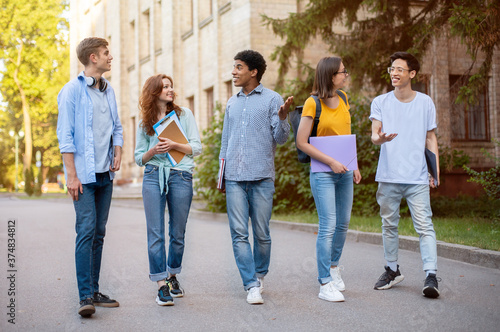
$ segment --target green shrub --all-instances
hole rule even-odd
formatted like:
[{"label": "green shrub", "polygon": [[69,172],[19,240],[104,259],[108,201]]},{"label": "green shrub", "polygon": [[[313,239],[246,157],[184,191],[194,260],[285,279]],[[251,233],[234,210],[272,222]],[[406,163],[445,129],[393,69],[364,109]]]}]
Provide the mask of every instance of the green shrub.
[{"label": "green shrub", "polygon": [[[481,149],[482,153],[488,158],[495,162],[495,166],[486,171],[478,172],[466,166],[463,167],[472,178],[468,181],[477,183],[481,185],[485,191],[487,196],[494,200],[500,200],[500,159],[493,156],[489,153],[483,149]],[[500,140],[492,139],[492,142],[496,145],[500,147]]]},{"label": "green shrub", "polygon": [[432,211],[434,217],[443,217],[454,218],[467,217],[490,218],[494,211],[500,211],[500,200],[491,200],[485,194],[479,198],[465,195],[460,195],[458,197],[432,196],[431,203]]},{"label": "green shrub", "polygon": [[[500,221],[500,208],[499,204],[500,200],[500,158],[495,157],[483,149],[482,150],[483,154],[487,157],[495,162],[495,166],[486,171],[479,172],[474,170],[467,166],[464,166],[464,168],[471,177],[469,181],[474,182],[480,184],[483,188],[488,198],[491,205],[490,213],[489,217],[496,221]],[[500,140],[491,139],[495,145],[500,146]]]},{"label": "green shrub", "polygon": [[441,174],[444,171],[450,171],[455,168],[462,168],[469,163],[470,157],[462,150],[458,150],[452,149],[448,147],[439,147],[439,158]]},{"label": "green shrub", "polygon": [[299,163],[294,141],[294,137],[292,131],[290,131],[289,138],[286,143],[277,147],[275,159],[275,168],[276,172],[275,187],[275,192],[273,206],[273,213],[291,213],[307,211],[313,211],[315,207],[314,201],[310,187],[309,176],[309,164]]},{"label": "green shrub", "polygon": [[380,147],[371,142],[371,122],[369,119],[371,101],[366,98],[353,95],[349,101],[351,108],[351,132],[356,135],[358,165],[362,178],[360,184],[354,184],[354,188],[353,215],[366,216],[378,214],[379,208],[376,198],[376,194],[378,185],[375,181],[375,175],[377,169]]},{"label": "green shrub", "polygon": [[196,157],[196,180],[193,185],[195,189],[207,203],[207,208],[213,212],[226,212],[226,206],[225,195],[221,193],[216,189],[219,166],[219,157],[224,116],[221,104],[217,103],[214,114],[209,125],[202,133],[202,141],[203,150],[202,154]]}]

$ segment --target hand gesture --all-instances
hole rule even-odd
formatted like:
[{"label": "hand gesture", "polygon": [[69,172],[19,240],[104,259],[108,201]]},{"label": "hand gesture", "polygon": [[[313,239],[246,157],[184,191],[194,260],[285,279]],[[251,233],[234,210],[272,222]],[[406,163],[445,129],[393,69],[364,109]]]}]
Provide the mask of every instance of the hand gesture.
[{"label": "hand gesture", "polygon": [[388,133],[382,133],[382,129],[383,128],[379,127],[378,132],[379,140],[380,144],[388,142],[393,140],[398,134],[396,133],[386,134]]},{"label": "hand gesture", "polygon": [[290,105],[293,103],[293,96],[289,96],[291,97],[288,97],[283,105],[281,105],[278,113],[280,120],[285,120],[288,114]]}]

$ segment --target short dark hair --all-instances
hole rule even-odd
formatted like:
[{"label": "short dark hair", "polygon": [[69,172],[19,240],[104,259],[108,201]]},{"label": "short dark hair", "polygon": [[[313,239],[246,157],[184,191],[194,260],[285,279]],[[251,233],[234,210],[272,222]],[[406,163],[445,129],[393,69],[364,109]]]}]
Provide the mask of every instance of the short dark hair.
[{"label": "short dark hair", "polygon": [[252,50],[245,50],[241,51],[235,55],[234,60],[240,60],[244,62],[248,67],[250,71],[256,69],[257,69],[257,74],[256,78],[259,83],[262,77],[265,72],[267,66],[264,58],[259,52]]},{"label": "short dark hair", "polygon": [[337,74],[340,68],[340,64],[342,63],[342,59],[339,57],[325,57],[320,60],[317,65],[315,75],[312,94],[317,96],[321,99],[325,99],[333,97],[335,94],[335,88],[333,82],[333,76]]},{"label": "short dark hair", "polygon": [[396,52],[390,56],[391,61],[391,65],[396,59],[400,59],[405,60],[408,66],[411,71],[415,70],[418,75],[420,68],[420,66],[419,62],[412,54],[405,52]]},{"label": "short dark hair", "polygon": [[107,47],[108,43],[105,39],[97,37],[90,37],[86,38],[80,42],[76,49],[77,55],[78,58],[83,65],[86,66],[89,64],[89,58],[92,53],[98,55],[99,49],[101,47]]}]

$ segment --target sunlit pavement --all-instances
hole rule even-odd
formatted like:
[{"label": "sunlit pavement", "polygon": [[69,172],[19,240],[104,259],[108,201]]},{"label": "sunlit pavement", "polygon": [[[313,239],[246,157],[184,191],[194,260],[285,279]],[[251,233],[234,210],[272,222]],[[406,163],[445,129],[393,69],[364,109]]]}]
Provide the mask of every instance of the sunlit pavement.
[{"label": "sunlit pavement", "polygon": [[[441,296],[435,300],[424,298],[421,291],[425,277],[419,253],[401,249],[399,263],[406,280],[389,290],[376,292],[372,286],[383,271],[383,253],[381,245],[347,240],[341,262],[344,267],[342,274],[347,289],[344,293],[346,301],[342,303],[330,303],[319,299],[315,254],[315,234],[273,225],[271,234],[273,242],[270,271],[265,280],[264,305],[248,305],[233,255],[227,220],[219,215],[193,212],[188,223],[183,269],[178,278],[186,292],[186,296],[175,300],[174,307],[160,307],[155,303],[156,285],[148,279],[145,217],[141,201],[136,199],[115,199],[112,206],[106,234],[100,285],[101,291],[120,301],[120,308],[97,308],[97,313],[87,320],[77,315],[78,301],[74,263],[74,211],[70,199],[26,200],[3,193],[0,197],[0,219],[3,225],[0,229],[0,266],[4,275],[0,279],[2,306],[0,331],[66,331],[81,330],[104,331],[164,331],[172,329],[183,331],[327,331],[338,329],[345,331],[438,330],[472,331],[496,331],[500,322],[500,270],[482,267],[444,258],[438,259]],[[15,239],[14,270],[8,267],[9,220],[15,220],[14,234]],[[8,323],[13,315],[16,325]],[[15,309],[7,307],[13,300]]]}]

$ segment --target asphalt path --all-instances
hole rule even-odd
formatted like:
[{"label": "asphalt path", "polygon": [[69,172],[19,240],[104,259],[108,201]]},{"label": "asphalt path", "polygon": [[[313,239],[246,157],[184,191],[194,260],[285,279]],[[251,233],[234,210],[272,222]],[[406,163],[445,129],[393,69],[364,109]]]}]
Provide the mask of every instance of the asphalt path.
[{"label": "asphalt path", "polygon": [[[0,199],[0,267],[1,331],[211,331],[429,331],[498,331],[500,327],[500,270],[482,267],[443,258],[438,259],[441,296],[437,299],[423,298],[421,291],[425,277],[419,253],[401,250],[399,260],[405,280],[391,290],[375,291],[372,286],[383,271],[383,251],[380,245],[347,241],[341,262],[344,267],[342,274],[347,289],[344,293],[346,302],[332,303],[317,299],[319,289],[315,257],[315,234],[272,226],[272,254],[270,272],[265,278],[264,305],[249,305],[234,260],[227,221],[217,221],[208,214],[193,214],[188,223],[183,270],[177,277],[186,292],[185,298],[176,299],[173,307],[161,307],[156,304],[156,284],[149,280],[144,210],[138,202],[114,200],[111,208],[104,248],[100,285],[101,291],[120,301],[120,308],[101,308],[90,318],[82,318],[77,314],[78,300],[74,261],[74,209],[70,200],[28,200],[2,195]],[[15,273],[8,266],[8,221],[15,219]],[[12,317],[11,299],[15,300],[14,324],[8,322]]]}]

